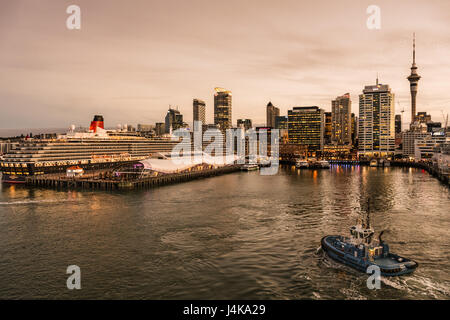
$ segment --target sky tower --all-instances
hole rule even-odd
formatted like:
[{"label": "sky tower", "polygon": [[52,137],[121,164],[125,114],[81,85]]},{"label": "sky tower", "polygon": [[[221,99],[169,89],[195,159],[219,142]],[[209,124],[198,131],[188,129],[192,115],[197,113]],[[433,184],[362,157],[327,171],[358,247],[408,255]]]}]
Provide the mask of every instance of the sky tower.
[{"label": "sky tower", "polygon": [[418,81],[419,81],[421,77],[417,73],[417,67],[415,61],[415,32],[413,35],[413,60],[411,68],[411,73],[407,78],[410,83],[411,101],[411,124],[414,123],[416,116],[416,100]]}]

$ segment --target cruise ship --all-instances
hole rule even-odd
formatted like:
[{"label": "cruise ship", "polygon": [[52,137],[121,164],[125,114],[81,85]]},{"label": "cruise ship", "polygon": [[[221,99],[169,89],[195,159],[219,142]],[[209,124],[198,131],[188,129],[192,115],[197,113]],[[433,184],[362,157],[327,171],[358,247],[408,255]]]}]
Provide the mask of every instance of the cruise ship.
[{"label": "cruise ship", "polygon": [[108,131],[104,129],[103,116],[96,115],[91,123],[90,128],[84,132],[75,132],[74,125],[67,134],[60,135],[55,139],[25,139],[14,146],[0,161],[0,170],[3,182],[12,183],[24,183],[27,176],[51,173],[65,173],[68,167],[76,165],[86,170],[105,169],[109,168],[113,169],[117,166],[145,159],[156,153],[165,152],[171,152],[173,148],[179,142],[168,138],[149,138],[134,136],[118,131]]}]

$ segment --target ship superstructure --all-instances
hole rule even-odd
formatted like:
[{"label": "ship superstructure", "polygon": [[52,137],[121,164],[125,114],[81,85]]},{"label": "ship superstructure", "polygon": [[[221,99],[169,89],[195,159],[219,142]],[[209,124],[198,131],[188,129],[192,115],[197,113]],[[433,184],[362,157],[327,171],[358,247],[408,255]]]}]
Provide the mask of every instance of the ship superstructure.
[{"label": "ship superstructure", "polygon": [[0,160],[0,170],[3,174],[2,181],[7,182],[24,182],[26,176],[50,173],[63,173],[70,166],[78,165],[85,170],[111,168],[124,163],[142,160],[158,152],[171,152],[173,147],[179,142],[168,138],[148,138],[136,136],[123,135],[119,132],[108,132],[103,127],[103,117],[95,116],[88,132],[75,132],[73,128],[67,134],[61,135],[54,139],[27,139],[16,144],[13,149]]}]

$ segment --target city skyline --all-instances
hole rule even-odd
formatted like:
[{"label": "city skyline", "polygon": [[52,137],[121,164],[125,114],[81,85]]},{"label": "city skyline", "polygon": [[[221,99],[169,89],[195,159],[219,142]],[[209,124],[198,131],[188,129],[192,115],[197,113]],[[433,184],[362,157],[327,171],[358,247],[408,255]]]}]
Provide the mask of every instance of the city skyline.
[{"label": "city skyline", "polygon": [[[149,304],[150,316],[172,319],[229,318],[294,319],[311,303],[313,310],[330,300],[348,310],[347,301],[389,301],[450,300],[449,230],[450,184],[450,58],[450,0],[227,0],[75,0],[4,0],[0,6],[0,232],[0,298],[4,301],[39,301],[141,301]],[[379,306],[376,313],[387,313],[389,309]]]},{"label": "city skyline", "polygon": [[[219,17],[219,21],[234,18],[236,25],[224,27],[217,22],[206,32],[203,27],[212,24],[207,13],[217,8],[217,2],[194,1],[179,10],[169,4],[138,2],[124,9],[124,4],[114,3],[105,8],[102,4],[79,1],[83,16],[81,30],[72,32],[65,28],[67,2],[56,3],[45,1],[39,4],[18,1],[6,4],[2,13],[0,38],[7,48],[0,53],[0,68],[5,76],[0,81],[2,114],[0,128],[66,127],[73,123],[83,125],[88,115],[103,114],[109,126],[114,127],[118,123],[153,123],[162,121],[169,105],[178,105],[187,122],[192,123],[192,98],[205,100],[207,124],[213,122],[213,89],[216,85],[233,91],[233,123],[240,118],[250,118],[254,124],[265,124],[264,108],[269,100],[280,108],[280,114],[285,116],[292,107],[302,105],[316,105],[327,111],[331,111],[331,100],[343,92],[348,92],[355,100],[364,86],[374,82],[378,71],[381,83],[387,83],[396,93],[396,114],[405,109],[403,123],[409,123],[411,99],[407,78],[411,64],[412,34],[416,32],[416,61],[422,77],[417,98],[417,112],[425,111],[432,115],[434,121],[441,121],[441,110],[446,112],[450,100],[445,82],[449,75],[449,63],[445,58],[450,51],[446,21],[449,4],[442,2],[435,9],[419,2],[408,2],[409,11],[405,12],[403,3],[380,2],[382,25],[381,30],[368,30],[365,24],[367,3],[344,2],[349,4],[344,11],[350,18],[336,27],[331,17],[342,12],[341,5],[285,1],[291,10],[274,7],[262,0],[257,7],[231,1],[229,7],[251,11],[258,22],[268,21],[267,25],[249,21],[234,10]],[[186,11],[196,17],[198,8],[206,9],[204,20],[194,22],[184,31]],[[308,15],[331,19],[317,30]],[[157,22],[162,23],[162,30],[153,28]],[[418,16],[413,19],[407,19],[413,12]],[[135,18],[131,24],[127,12]],[[423,27],[416,31],[419,21]],[[347,36],[336,37],[344,31]],[[395,23],[405,20],[400,27]]]}]

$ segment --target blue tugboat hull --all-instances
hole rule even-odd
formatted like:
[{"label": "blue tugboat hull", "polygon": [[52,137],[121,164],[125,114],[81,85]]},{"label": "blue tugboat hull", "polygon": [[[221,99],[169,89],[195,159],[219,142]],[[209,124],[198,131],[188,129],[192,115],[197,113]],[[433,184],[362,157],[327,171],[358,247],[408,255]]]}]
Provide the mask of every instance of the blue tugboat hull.
[{"label": "blue tugboat hull", "polygon": [[382,276],[398,276],[413,273],[418,266],[418,263],[391,253],[384,257],[376,258],[371,260],[364,257],[356,256],[351,254],[347,251],[348,247],[337,247],[335,244],[337,240],[341,241],[344,238],[340,236],[326,236],[322,238],[321,243],[322,249],[326,252],[329,257],[338,262],[342,263],[359,271],[366,273],[368,266],[375,265],[379,267]]}]

